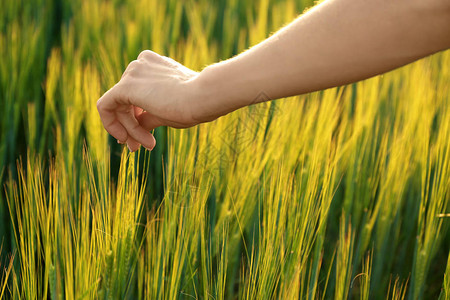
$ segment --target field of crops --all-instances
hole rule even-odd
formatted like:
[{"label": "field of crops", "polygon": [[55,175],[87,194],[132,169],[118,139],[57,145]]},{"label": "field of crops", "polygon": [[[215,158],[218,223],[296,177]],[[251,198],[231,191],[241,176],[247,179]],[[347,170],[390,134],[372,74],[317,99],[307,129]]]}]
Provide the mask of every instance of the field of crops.
[{"label": "field of crops", "polygon": [[24,1],[2,0],[0,4],[0,127],[0,298],[22,299],[450,299],[450,51],[446,51],[384,75],[351,85],[245,108],[210,123],[184,130],[156,128],[157,147],[151,152],[131,153],[108,135],[101,124],[95,104],[100,95],[117,82],[127,65],[145,48],[171,57],[196,70],[234,55],[256,43],[312,5],[310,0],[213,0],[36,0]]}]

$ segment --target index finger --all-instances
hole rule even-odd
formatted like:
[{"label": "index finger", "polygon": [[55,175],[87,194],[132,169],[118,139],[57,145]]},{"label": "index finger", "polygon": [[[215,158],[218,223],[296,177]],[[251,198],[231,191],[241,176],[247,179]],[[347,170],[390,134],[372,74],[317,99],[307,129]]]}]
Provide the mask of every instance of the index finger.
[{"label": "index finger", "polygon": [[119,121],[115,112],[119,105],[117,98],[116,100],[117,95],[113,87],[104,94],[97,102],[97,107],[101,120],[106,131],[119,141],[124,142],[128,139],[128,134],[126,130],[123,125]]}]

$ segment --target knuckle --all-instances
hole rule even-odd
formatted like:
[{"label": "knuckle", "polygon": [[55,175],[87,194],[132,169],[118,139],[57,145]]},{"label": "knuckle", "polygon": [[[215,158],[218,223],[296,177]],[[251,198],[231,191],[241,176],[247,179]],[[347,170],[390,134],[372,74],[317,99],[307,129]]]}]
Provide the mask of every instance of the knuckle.
[{"label": "knuckle", "polygon": [[100,111],[102,107],[102,101],[99,99],[96,104],[97,109],[100,113]]},{"label": "knuckle", "polygon": [[122,78],[129,76],[127,75],[132,75],[139,71],[141,63],[141,62],[137,60],[132,60],[128,65],[125,71],[122,76]]},{"label": "knuckle", "polygon": [[140,59],[150,59],[154,57],[154,52],[153,52],[149,50],[145,50],[141,52],[140,53],[138,57],[138,61]]},{"label": "knuckle", "polygon": [[139,68],[140,62],[137,60],[133,60],[133,61],[129,63],[128,68],[128,69],[132,70],[137,68],[138,66]]}]

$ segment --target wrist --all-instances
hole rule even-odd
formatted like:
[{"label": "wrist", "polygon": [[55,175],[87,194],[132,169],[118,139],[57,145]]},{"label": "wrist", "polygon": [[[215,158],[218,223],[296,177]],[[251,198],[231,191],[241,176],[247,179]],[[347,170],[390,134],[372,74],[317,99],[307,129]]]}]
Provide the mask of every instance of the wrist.
[{"label": "wrist", "polygon": [[210,122],[227,113],[235,109],[230,110],[229,101],[231,96],[228,92],[226,85],[220,78],[216,72],[213,65],[212,65],[205,68],[189,81],[190,88],[192,97],[190,103],[190,109],[192,118],[198,123]]},{"label": "wrist", "polygon": [[202,70],[194,80],[197,87],[198,93],[197,106],[201,107],[200,111],[202,115],[208,117],[207,121],[211,121],[219,117],[238,109],[254,103],[255,97],[260,92],[256,88],[257,84],[253,82],[251,76],[246,76],[247,72],[243,70],[242,65],[232,59],[208,66]]},{"label": "wrist", "polygon": [[207,107],[212,105],[211,99],[215,99],[212,92],[210,87],[207,83],[203,75],[202,76],[202,71],[188,81],[186,82],[188,93],[188,100],[187,102],[188,106],[187,108],[194,123],[198,124],[210,121],[207,117]]}]

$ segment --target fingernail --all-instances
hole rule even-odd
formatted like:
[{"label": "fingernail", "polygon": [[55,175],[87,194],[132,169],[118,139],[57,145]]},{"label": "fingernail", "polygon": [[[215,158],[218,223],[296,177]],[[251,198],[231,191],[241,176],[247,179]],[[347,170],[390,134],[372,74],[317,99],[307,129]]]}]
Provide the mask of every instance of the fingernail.
[{"label": "fingernail", "polygon": [[128,144],[127,146],[130,152],[134,152],[130,147]]},{"label": "fingernail", "polygon": [[143,146],[149,151],[152,151],[154,149],[155,145],[152,147],[147,147]]}]

